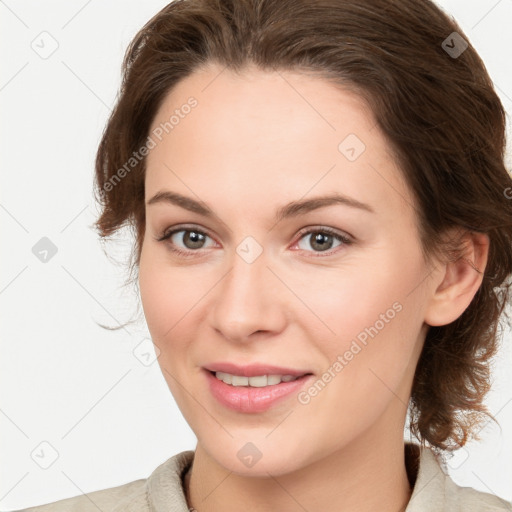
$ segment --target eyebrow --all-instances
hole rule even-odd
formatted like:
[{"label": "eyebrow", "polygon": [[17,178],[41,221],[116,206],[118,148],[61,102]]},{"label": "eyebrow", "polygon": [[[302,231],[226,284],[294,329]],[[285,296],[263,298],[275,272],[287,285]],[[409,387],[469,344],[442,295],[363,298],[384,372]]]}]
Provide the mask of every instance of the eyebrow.
[{"label": "eyebrow", "polygon": [[[363,210],[375,214],[375,210],[369,205],[347,196],[337,193],[329,195],[321,196],[309,199],[293,201],[281,207],[276,212],[274,222],[279,222],[283,219],[302,215],[317,209],[333,205],[342,205]],[[159,203],[166,203],[173,204],[208,218],[216,217],[213,211],[204,203],[178,193],[164,190],[158,192],[150,199],[146,203],[147,206]]]}]

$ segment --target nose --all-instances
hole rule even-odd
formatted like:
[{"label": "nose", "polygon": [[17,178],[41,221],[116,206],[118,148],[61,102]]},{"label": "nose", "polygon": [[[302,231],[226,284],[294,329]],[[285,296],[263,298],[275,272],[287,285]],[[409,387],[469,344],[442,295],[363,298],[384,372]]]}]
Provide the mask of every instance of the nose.
[{"label": "nose", "polygon": [[285,289],[283,284],[269,267],[264,250],[255,261],[248,262],[237,253],[233,255],[231,268],[215,288],[216,292],[211,299],[212,306],[209,310],[211,326],[226,339],[235,342],[244,343],[265,337],[271,337],[284,329],[286,324]]}]

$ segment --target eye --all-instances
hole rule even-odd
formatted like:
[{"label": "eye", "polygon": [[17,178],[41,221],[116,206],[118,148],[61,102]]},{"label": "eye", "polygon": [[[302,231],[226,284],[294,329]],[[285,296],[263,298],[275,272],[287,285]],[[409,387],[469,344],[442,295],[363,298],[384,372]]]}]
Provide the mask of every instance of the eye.
[{"label": "eye", "polygon": [[[170,250],[186,257],[189,256],[193,256],[192,252],[199,252],[200,249],[209,248],[204,246],[207,239],[211,239],[211,237],[201,230],[190,227],[190,228],[181,227],[170,230],[164,232],[161,236],[156,239],[160,242],[166,241]],[[180,247],[180,243],[183,245]]]},{"label": "eye", "polygon": [[[320,253],[327,252],[327,256],[338,251],[331,251],[333,245],[337,240],[338,244],[334,247],[353,244],[352,240],[345,235],[327,227],[318,227],[316,228],[311,228],[306,231],[302,231],[300,234],[301,236],[299,241],[296,245],[302,250],[309,250],[308,246],[315,250],[312,252]],[[307,242],[301,245],[302,241],[306,241]]]},{"label": "eye", "polygon": [[[186,227],[182,226],[177,228],[167,230],[161,236],[156,238],[157,241],[166,243],[171,251],[185,257],[193,257],[199,255],[202,249],[206,249],[215,245],[205,245],[208,239],[213,240],[207,233],[194,227]],[[319,257],[324,252],[327,257],[337,251],[331,250],[335,242],[338,242],[335,248],[352,244],[352,239],[347,236],[328,227],[316,227],[301,231],[299,241],[295,244],[301,250],[317,253]],[[305,242],[309,237],[309,241]],[[312,252],[309,248],[313,248]]]}]

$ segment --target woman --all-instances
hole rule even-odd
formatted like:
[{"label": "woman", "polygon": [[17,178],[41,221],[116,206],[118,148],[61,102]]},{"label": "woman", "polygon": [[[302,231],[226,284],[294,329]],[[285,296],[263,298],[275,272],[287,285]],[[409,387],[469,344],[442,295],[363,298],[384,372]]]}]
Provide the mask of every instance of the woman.
[{"label": "woman", "polygon": [[[476,436],[487,414],[482,401],[489,388],[489,364],[498,346],[498,320],[509,299],[508,280],[512,271],[512,181],[504,165],[504,112],[485,67],[459,27],[432,3],[425,0],[178,0],[168,5],[141,29],[127,51],[121,92],[102,139],[96,161],[96,192],[103,210],[96,226],[104,238],[128,222],[135,234],[132,268],[140,286],[142,304],[164,377],[183,414],[198,438],[196,449],[172,456],[146,479],[27,510],[126,511],[334,510],[395,512],[512,510],[506,501],[491,494],[457,486],[444,472],[442,456]],[[404,443],[403,428],[407,419],[419,443]]]}]

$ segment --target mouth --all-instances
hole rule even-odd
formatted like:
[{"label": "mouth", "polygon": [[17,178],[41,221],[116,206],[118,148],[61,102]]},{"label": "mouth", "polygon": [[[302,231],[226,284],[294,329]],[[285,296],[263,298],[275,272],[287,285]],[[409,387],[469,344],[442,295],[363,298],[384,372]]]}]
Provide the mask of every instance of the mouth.
[{"label": "mouth", "polygon": [[228,409],[241,413],[261,413],[280,403],[284,404],[286,400],[298,395],[301,389],[310,384],[314,376],[311,372],[297,373],[293,375],[289,373],[256,373],[250,376],[211,370],[205,368],[204,372],[210,392],[219,404]]},{"label": "mouth", "polygon": [[312,374],[313,373],[306,373],[301,375],[283,374],[267,374],[251,376],[238,375],[225,372],[215,371],[208,370],[214,377],[226,384],[235,387],[255,387],[259,388],[278,385],[282,383],[292,382]]},{"label": "mouth", "polygon": [[277,375],[281,377],[299,377],[313,373],[307,369],[290,368],[263,363],[255,363],[247,365],[239,365],[229,362],[216,362],[204,367],[204,369],[214,373],[220,372],[222,374],[227,374],[236,377],[254,377],[273,376]]}]

